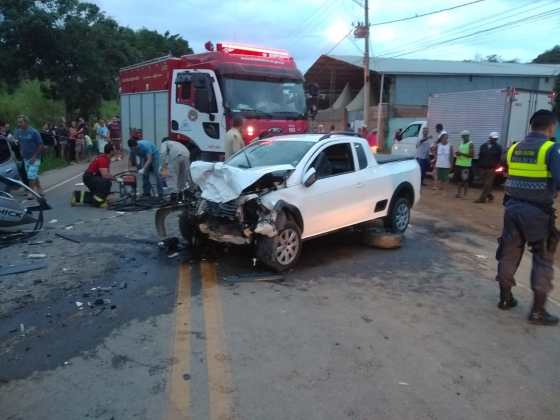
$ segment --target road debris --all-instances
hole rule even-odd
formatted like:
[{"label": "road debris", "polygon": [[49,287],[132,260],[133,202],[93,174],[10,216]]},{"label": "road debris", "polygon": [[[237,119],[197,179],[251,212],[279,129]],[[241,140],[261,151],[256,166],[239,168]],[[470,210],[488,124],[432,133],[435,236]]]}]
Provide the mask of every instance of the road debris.
[{"label": "road debris", "polygon": [[252,282],[284,282],[284,277],[276,273],[268,272],[256,273],[243,273],[224,277],[222,281],[229,283]]},{"label": "road debris", "polygon": [[73,229],[73,225],[69,225],[65,227],[65,230],[72,230]]},{"label": "road debris", "polygon": [[489,257],[484,255],[478,254],[475,255],[475,256],[480,259],[482,259],[487,260],[488,258]]},{"label": "road debris", "polygon": [[20,331],[21,335],[25,335],[25,327],[23,323],[20,323]]},{"label": "road debris", "polygon": [[30,263],[15,265],[4,266],[0,266],[0,276],[4,276],[21,273],[47,268],[49,266],[45,260],[44,262],[38,262]]},{"label": "road debris", "polygon": [[81,241],[77,239],[72,238],[65,235],[63,235],[59,233],[55,233],[55,236],[60,237],[58,238],[64,239],[71,242],[79,244]]},{"label": "road debris", "polygon": [[409,386],[409,383],[405,382],[398,382],[399,385],[408,386]]},{"label": "road debris", "polygon": [[49,224],[53,224],[58,223],[58,220],[57,219],[53,219],[48,222]]},{"label": "road debris", "polygon": [[47,255],[46,254],[38,253],[36,254],[28,254],[28,256],[27,257],[31,259],[42,259],[47,257]]},{"label": "road debris", "polygon": [[80,311],[83,307],[84,303],[79,301],[76,301],[75,304],[76,306]]}]

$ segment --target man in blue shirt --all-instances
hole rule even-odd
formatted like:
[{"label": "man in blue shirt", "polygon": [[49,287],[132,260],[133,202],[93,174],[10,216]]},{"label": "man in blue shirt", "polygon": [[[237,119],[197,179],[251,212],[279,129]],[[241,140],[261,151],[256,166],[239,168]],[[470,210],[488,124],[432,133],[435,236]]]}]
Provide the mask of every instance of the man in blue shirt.
[{"label": "man in blue shirt", "polygon": [[21,114],[17,119],[17,123],[18,127],[14,137],[19,141],[20,150],[24,163],[25,169],[29,183],[30,188],[42,195],[42,191],[39,180],[39,172],[41,161],[41,154],[43,147],[43,142],[39,133],[36,129],[30,127],[28,118]]},{"label": "man in blue shirt", "polygon": [[153,142],[142,139],[142,134],[141,130],[133,130],[132,138],[127,142],[131,152],[130,157],[131,166],[138,166],[137,158],[140,160],[138,172],[143,178],[143,196],[150,196],[151,191],[150,174],[155,178],[158,198],[162,198],[163,194],[163,186],[159,172],[160,162],[160,156],[158,148]]},{"label": "man in blue shirt", "polygon": [[552,282],[554,275],[554,256],[560,236],[555,226],[555,211],[553,207],[555,197],[560,186],[560,145],[551,140],[556,130],[557,120],[555,114],[547,110],[539,110],[530,119],[531,131],[524,140],[511,146],[507,152],[508,176],[505,186],[505,208],[503,229],[496,255],[498,262],[498,271],[496,279],[500,286],[500,300],[498,305],[500,309],[507,310],[516,306],[517,302],[510,290],[515,284],[514,276],[521,261],[526,244],[530,247],[533,257],[531,275],[531,286],[534,296],[533,305],[528,318],[529,322],[536,325],[557,325],[560,318],[548,313],[545,308],[547,297],[552,289]]}]

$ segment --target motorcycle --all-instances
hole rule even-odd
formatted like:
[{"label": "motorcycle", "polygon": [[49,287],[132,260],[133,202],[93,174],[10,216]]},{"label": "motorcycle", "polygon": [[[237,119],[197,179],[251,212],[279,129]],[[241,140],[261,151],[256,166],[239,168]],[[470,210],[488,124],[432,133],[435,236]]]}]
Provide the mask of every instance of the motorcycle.
[{"label": "motorcycle", "polygon": [[[51,209],[45,198],[27,186],[19,180],[0,175],[0,247],[8,245],[16,241],[27,239],[39,232],[42,228],[44,220],[43,215],[43,211]],[[17,189],[21,189],[31,197],[31,199],[18,199],[9,192]],[[19,229],[21,226],[34,224],[33,229],[23,230]]]}]

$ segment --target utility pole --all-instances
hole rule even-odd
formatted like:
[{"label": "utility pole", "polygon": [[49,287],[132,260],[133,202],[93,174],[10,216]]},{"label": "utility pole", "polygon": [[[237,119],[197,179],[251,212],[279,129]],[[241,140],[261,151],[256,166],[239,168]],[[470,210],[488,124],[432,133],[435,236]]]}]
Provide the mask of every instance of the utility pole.
[{"label": "utility pole", "polygon": [[364,0],[364,11],[365,15],[364,24],[365,28],[364,49],[364,89],[363,87],[364,97],[363,124],[366,129],[368,128],[370,99],[369,66],[369,36],[370,38],[369,29],[369,7],[368,0]]}]

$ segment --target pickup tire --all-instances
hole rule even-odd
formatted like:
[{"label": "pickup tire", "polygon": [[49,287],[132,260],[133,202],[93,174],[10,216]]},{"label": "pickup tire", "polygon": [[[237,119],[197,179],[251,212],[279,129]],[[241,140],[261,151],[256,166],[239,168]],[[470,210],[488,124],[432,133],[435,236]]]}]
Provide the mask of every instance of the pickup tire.
[{"label": "pickup tire", "polygon": [[405,197],[401,196],[397,196],[397,197],[391,206],[388,214],[384,221],[385,228],[391,232],[401,234],[405,232],[408,227],[410,219],[411,211],[411,204],[409,200]]},{"label": "pickup tire", "polygon": [[301,231],[298,225],[292,219],[287,219],[283,226],[278,230],[278,234],[272,238],[261,236],[256,240],[256,254],[259,260],[265,265],[273,270],[280,272],[287,270],[295,266],[301,253],[302,247]]}]

